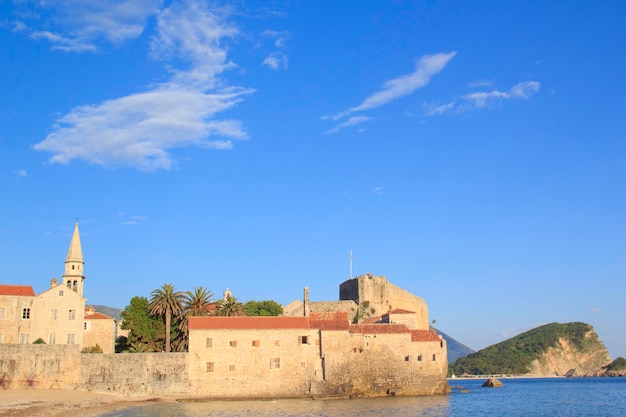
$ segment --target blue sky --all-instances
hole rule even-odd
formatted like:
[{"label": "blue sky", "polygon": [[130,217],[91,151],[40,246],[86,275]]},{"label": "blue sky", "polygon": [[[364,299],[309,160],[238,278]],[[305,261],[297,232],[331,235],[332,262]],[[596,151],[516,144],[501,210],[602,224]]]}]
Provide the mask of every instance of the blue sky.
[{"label": "blue sky", "polygon": [[219,296],[228,287],[240,301],[272,299],[287,305],[309,287],[312,300],[337,300],[339,284],[349,277],[349,252],[354,250],[353,274],[371,272],[425,298],[437,327],[476,350],[544,323],[582,321],[593,325],[613,356],[626,356],[626,133],[626,25],[626,5],[622,2],[379,1],[217,2],[132,0],[88,1],[5,1],[0,4],[0,257],[3,269],[0,283],[32,284],[37,292],[45,290],[53,276],[60,277],[74,222],[79,218],[87,278],[85,292],[89,302],[123,308],[134,295],[146,295],[166,282],[183,291],[202,284]]}]

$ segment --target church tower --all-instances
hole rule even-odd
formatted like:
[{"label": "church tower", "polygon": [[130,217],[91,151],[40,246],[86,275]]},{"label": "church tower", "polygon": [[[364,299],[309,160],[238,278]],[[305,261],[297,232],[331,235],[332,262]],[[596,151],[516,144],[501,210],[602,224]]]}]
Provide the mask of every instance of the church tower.
[{"label": "church tower", "polygon": [[78,223],[76,223],[65,262],[65,271],[63,275],[63,284],[77,293],[82,297],[83,295],[83,288],[85,277],[83,271],[84,263],[78,226]]}]

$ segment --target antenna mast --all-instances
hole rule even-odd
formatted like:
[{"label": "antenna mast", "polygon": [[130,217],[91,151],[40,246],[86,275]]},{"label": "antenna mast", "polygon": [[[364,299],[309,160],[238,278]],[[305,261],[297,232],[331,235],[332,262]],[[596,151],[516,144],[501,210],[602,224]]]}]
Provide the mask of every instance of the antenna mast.
[{"label": "antenna mast", "polygon": [[350,274],[349,279],[352,279],[352,274],[353,276],[352,269],[352,265],[353,259],[352,250],[350,250]]}]

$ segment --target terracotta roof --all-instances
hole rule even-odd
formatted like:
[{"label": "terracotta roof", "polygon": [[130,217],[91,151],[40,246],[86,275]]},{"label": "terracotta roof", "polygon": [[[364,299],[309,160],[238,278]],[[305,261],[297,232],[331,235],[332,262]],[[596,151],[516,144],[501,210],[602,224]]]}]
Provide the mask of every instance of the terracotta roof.
[{"label": "terracotta roof", "polygon": [[376,316],[378,317],[369,317],[361,320],[360,324],[375,324],[381,322],[382,318],[381,316]]},{"label": "terracotta roof", "polygon": [[384,334],[405,333],[409,333],[411,332],[407,326],[403,324],[358,324],[350,326],[350,332],[353,333],[376,334]]},{"label": "terracotta roof", "polygon": [[21,296],[35,296],[34,290],[33,290],[32,286],[22,285],[8,285],[0,284],[0,295]]},{"label": "terracotta roof", "polygon": [[84,319],[91,319],[89,320],[100,319],[106,319],[113,320],[113,318],[102,313],[96,311],[95,313],[85,315]]},{"label": "terracotta roof", "polygon": [[337,312],[314,312],[310,313],[309,318],[311,328],[316,328],[322,330],[347,330],[351,327],[348,318],[348,312],[344,311],[339,311]]},{"label": "terracotta roof", "polygon": [[411,337],[413,342],[418,342],[437,341],[437,342],[441,341],[441,337],[437,334],[435,330],[411,330]]},{"label": "terracotta roof", "polygon": [[226,330],[231,329],[235,330],[258,329],[309,329],[310,325],[307,317],[285,317],[281,316],[263,317],[249,317],[245,316],[239,317],[223,317],[210,316],[206,317],[189,317],[189,330],[208,329],[217,329]]},{"label": "terracotta roof", "polygon": [[401,309],[394,309],[390,311],[385,315],[392,314],[416,314],[414,313],[416,312],[407,310]]}]

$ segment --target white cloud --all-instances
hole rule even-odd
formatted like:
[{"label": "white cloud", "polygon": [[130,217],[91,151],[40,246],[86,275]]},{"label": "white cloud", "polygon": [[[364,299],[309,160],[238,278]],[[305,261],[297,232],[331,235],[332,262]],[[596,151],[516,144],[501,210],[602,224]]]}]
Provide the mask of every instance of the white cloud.
[{"label": "white cloud", "polygon": [[[59,0],[53,0],[38,3],[34,10],[19,10],[15,12],[22,17],[23,21],[19,20],[14,23],[15,31],[25,31],[33,39],[45,39],[51,44],[51,48],[72,52],[94,51],[98,49],[96,43],[103,39],[111,43],[116,44],[138,37],[143,31],[149,17],[157,13],[163,0],[116,0],[112,1],[94,0],[75,0],[70,2]],[[44,31],[33,29],[31,25],[39,25],[43,23],[50,28]],[[31,8],[32,4],[23,3],[27,8]],[[41,16],[47,16],[43,22]]]},{"label": "white cloud", "polygon": [[281,52],[275,51],[270,54],[262,63],[267,66],[273,70],[277,71],[281,69],[286,69],[288,66],[288,59],[285,54]]},{"label": "white cloud", "polygon": [[375,195],[383,195],[384,193],[383,187],[382,186],[378,186],[374,188],[373,191]]},{"label": "white cloud", "polygon": [[384,82],[382,89],[374,93],[368,97],[358,105],[347,110],[343,111],[331,116],[326,116],[322,119],[338,120],[352,113],[368,110],[382,106],[395,99],[411,94],[418,89],[428,84],[433,76],[442,71],[451,59],[456,55],[455,51],[448,53],[440,53],[433,55],[424,55],[416,62],[416,70],[412,73],[400,76]]},{"label": "white cloud", "polygon": [[125,212],[122,212],[118,213],[119,223],[119,224],[124,225],[138,225],[142,224],[147,220],[147,216],[127,216]]},{"label": "white cloud", "polygon": [[173,162],[170,151],[176,148],[191,146],[216,149],[231,149],[233,140],[246,140],[247,135],[240,121],[227,119],[216,119],[217,114],[234,106],[254,90],[237,87],[228,87],[217,75],[235,65],[227,61],[226,50],[221,45],[222,39],[234,36],[238,31],[227,21],[228,13],[223,9],[210,9],[192,2],[175,3],[158,16],[157,31],[151,44],[153,57],[160,59],[169,59],[180,64],[181,59],[187,63],[186,67],[170,68],[171,76],[169,80],[148,90],[97,104],[78,106],[57,120],[52,133],[34,146],[34,150],[52,152],[51,163],[68,163],[73,160],[82,160],[92,164],[110,167],[129,166],[148,171],[172,168]]},{"label": "white cloud", "polygon": [[365,116],[354,116],[352,117],[351,117],[346,121],[332,128],[325,132],[327,134],[331,134],[336,133],[342,129],[350,126],[354,126],[365,122],[371,119],[371,117]]},{"label": "white cloud", "polygon": [[18,177],[26,177],[28,175],[26,170],[25,170],[21,169],[23,170],[18,170],[16,173]]},{"label": "white cloud", "polygon": [[506,100],[517,99],[528,99],[538,92],[540,87],[540,83],[535,81],[527,81],[515,85],[507,91],[502,91],[496,90],[475,92],[454,98],[451,102],[443,104],[428,103],[424,105],[426,116],[440,115],[449,112],[463,112],[485,108],[489,108]]},{"label": "white cloud", "polygon": [[471,82],[470,81],[469,85],[471,88],[488,87],[493,87],[495,84],[495,82],[491,80],[476,80]]}]

